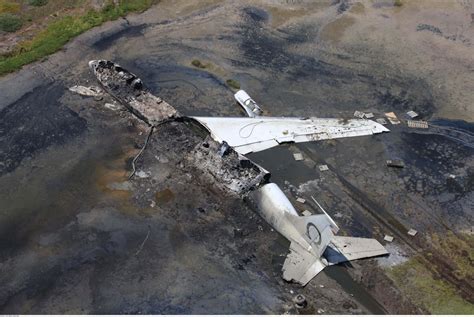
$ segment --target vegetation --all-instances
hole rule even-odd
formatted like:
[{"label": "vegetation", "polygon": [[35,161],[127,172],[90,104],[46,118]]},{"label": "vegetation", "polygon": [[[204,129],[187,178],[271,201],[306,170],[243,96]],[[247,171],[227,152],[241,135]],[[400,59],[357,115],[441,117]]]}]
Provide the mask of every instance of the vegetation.
[{"label": "vegetation", "polygon": [[18,13],[20,10],[20,4],[18,3],[1,0],[0,1],[0,14],[3,13]]},{"label": "vegetation", "polygon": [[14,32],[21,28],[22,24],[21,18],[11,13],[1,13],[0,16],[0,30],[4,32]]},{"label": "vegetation", "polygon": [[204,68],[202,69],[206,68],[206,64],[205,66],[200,60],[196,59],[195,59],[190,63],[194,66],[200,68]]},{"label": "vegetation", "polygon": [[403,6],[403,1],[401,0],[395,0],[394,2],[394,6],[399,7]]},{"label": "vegetation", "polygon": [[473,305],[463,299],[459,296],[451,285],[440,279],[436,279],[432,276],[431,272],[426,269],[420,260],[415,257],[400,265],[393,267],[387,272],[389,277],[394,281],[398,288],[400,288],[414,304],[421,306],[433,314],[471,314],[473,311]]},{"label": "vegetation", "polygon": [[48,2],[48,0],[29,0],[28,3],[29,5],[36,6],[42,6],[47,4]]},{"label": "vegetation", "polygon": [[69,40],[93,27],[100,25],[106,21],[115,20],[131,12],[139,12],[148,9],[157,0],[122,0],[117,6],[110,2],[101,11],[90,10],[85,14],[78,16],[65,16],[56,19],[52,22],[42,31],[37,34],[33,39],[21,43],[13,50],[7,54],[0,57],[0,75],[2,75],[16,70],[27,64],[40,59],[57,51],[63,47]]},{"label": "vegetation", "polygon": [[226,81],[227,85],[232,88],[236,89],[240,89],[240,83],[237,81],[233,79],[229,79],[227,80]]}]

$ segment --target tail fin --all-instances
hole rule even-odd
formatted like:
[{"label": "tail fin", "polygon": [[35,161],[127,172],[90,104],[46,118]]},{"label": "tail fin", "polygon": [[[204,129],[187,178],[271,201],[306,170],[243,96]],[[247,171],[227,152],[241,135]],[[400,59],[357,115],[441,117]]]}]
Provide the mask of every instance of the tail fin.
[{"label": "tail fin", "polygon": [[290,220],[294,225],[297,230],[303,238],[310,246],[307,251],[318,257],[322,255],[324,251],[333,238],[334,235],[331,229],[332,224],[330,220],[326,215],[321,215],[301,216],[301,217],[289,215],[290,216]]}]

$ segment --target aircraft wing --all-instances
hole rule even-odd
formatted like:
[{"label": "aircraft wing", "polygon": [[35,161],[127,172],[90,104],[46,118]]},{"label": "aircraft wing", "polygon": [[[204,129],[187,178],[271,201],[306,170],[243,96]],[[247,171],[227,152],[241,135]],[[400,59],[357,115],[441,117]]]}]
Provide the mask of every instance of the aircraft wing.
[{"label": "aircraft wing", "polygon": [[294,281],[299,283],[304,286],[315,276],[323,270],[327,266],[320,259],[303,248],[298,244],[293,241],[290,245],[290,253],[288,254],[283,266],[283,279],[287,281]]},{"label": "aircraft wing", "polygon": [[244,155],[253,152],[257,152],[279,145],[277,144],[292,142],[299,143],[320,140],[369,135],[390,131],[379,123],[370,120],[360,119],[350,119],[346,120],[340,119],[308,118],[263,117],[246,118],[234,117],[193,117],[210,131],[212,137],[219,142],[225,141],[238,152]]},{"label": "aircraft wing", "polygon": [[352,237],[338,236],[334,236],[324,253],[324,256],[330,265],[332,265],[343,262],[370,257],[378,256],[388,254],[388,251],[376,239]]}]

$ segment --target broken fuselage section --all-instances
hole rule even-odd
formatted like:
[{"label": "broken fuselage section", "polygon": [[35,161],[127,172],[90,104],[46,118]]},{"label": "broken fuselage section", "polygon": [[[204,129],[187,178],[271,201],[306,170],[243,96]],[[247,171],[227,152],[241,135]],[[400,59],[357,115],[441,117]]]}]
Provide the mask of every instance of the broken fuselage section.
[{"label": "broken fuselage section", "polygon": [[[270,173],[243,155],[248,153],[260,151],[285,142],[303,142],[334,138],[367,135],[388,131],[384,126],[369,120],[349,120],[306,118],[269,118],[260,116],[261,110],[246,93],[239,95],[247,109],[248,118],[221,118],[181,116],[172,106],[149,92],[139,78],[113,62],[100,60],[90,62],[89,65],[104,89],[140,119],[152,126],[175,131],[191,145],[182,148],[185,160],[201,171],[207,181],[242,197],[248,197],[263,218],[276,230],[290,241],[290,252],[283,266],[283,278],[288,281],[294,281],[304,285],[327,266],[345,261],[387,254],[385,249],[376,239],[370,239],[336,236],[338,228],[327,213],[300,217],[279,186],[270,182]],[[194,142],[196,134],[208,134]]]}]

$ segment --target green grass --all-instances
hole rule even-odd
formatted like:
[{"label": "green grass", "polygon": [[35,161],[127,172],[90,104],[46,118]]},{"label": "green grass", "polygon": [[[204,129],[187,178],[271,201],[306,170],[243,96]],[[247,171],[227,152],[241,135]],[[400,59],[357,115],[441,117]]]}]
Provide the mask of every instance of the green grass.
[{"label": "green grass", "polygon": [[240,83],[237,81],[233,79],[227,79],[226,82],[229,87],[236,89],[240,89]]},{"label": "green grass", "polygon": [[131,12],[139,12],[147,9],[157,1],[153,0],[123,0],[117,5],[109,4],[99,11],[91,10],[81,16],[67,16],[59,18],[48,25],[45,30],[36,35],[32,40],[21,43],[13,50],[6,55],[0,56],[0,75],[19,70],[22,66],[38,60],[59,50],[71,39],[84,32],[107,21],[114,20]]},{"label": "green grass", "polygon": [[14,32],[21,28],[22,24],[21,18],[13,14],[9,13],[1,13],[0,16],[0,30],[4,32]]},{"label": "green grass", "polygon": [[20,11],[20,7],[21,7],[19,3],[11,2],[3,0],[0,0],[0,13],[17,13]]},{"label": "green grass", "polygon": [[417,258],[413,258],[408,261],[400,265],[394,267],[388,270],[387,274],[411,301],[416,305],[423,307],[433,314],[474,314],[474,306],[459,296],[451,285],[440,279],[435,279],[432,275]]},{"label": "green grass", "polygon": [[48,2],[48,0],[28,0],[28,4],[34,6],[43,6],[47,4]]},{"label": "green grass", "polygon": [[205,66],[200,60],[196,59],[195,59],[190,63],[194,66],[198,68],[202,68],[202,69],[206,68],[206,64]]}]

